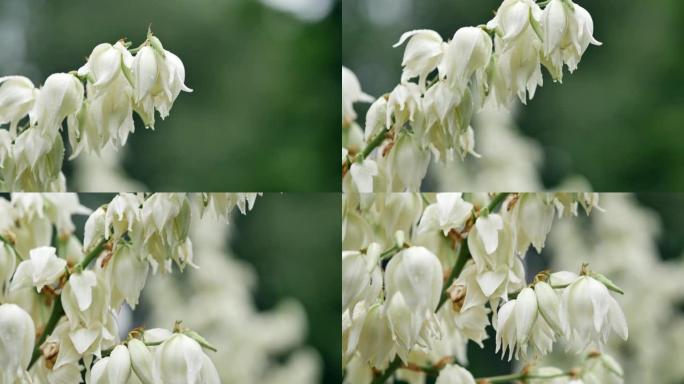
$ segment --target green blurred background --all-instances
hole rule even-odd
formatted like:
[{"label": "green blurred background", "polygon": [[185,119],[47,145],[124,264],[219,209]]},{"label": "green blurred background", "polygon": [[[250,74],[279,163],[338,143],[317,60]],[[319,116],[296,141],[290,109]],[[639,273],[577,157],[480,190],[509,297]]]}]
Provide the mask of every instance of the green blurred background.
[{"label": "green blurred background", "polygon": [[[253,210],[246,215],[235,214],[229,225],[232,231],[229,247],[232,254],[254,266],[258,276],[254,300],[258,310],[270,310],[283,298],[294,298],[302,304],[307,313],[308,335],[306,343],[317,350],[323,361],[322,383],[341,383],[340,350],[341,266],[338,260],[341,228],[340,219],[340,196],[334,193],[302,193],[294,194],[268,193],[257,199]],[[79,194],[81,203],[91,208],[95,208],[110,201],[113,195],[105,194]],[[146,311],[144,304],[135,310],[134,316],[140,320]],[[76,217],[75,223],[80,232],[87,217]],[[202,254],[195,254],[197,265],[202,266]]]},{"label": "green blurred background", "polygon": [[[156,124],[156,132],[143,129],[140,120],[136,120],[138,130],[130,138],[124,165],[127,173],[153,191],[244,191],[248,190],[281,191],[338,191],[339,135],[338,130],[339,112],[340,84],[339,80],[341,7],[337,0],[228,0],[139,0],[95,1],[1,0],[0,9],[0,75],[20,74],[30,77],[37,86],[50,74],[79,68],[96,45],[103,42],[114,42],[123,37],[130,39],[136,46],[144,40],[149,24],[167,49],[178,55],[186,66],[186,82],[195,92],[180,95],[167,119]],[[312,11],[284,12],[266,3],[284,7],[311,7]]]},{"label": "green blurred background", "polygon": [[[600,191],[675,191],[684,189],[684,95],[682,91],[684,56],[683,46],[684,2],[675,0],[633,1],[605,0],[579,0],[576,2],[591,13],[595,26],[594,36],[605,45],[589,47],[575,73],[564,77],[562,85],[554,84],[545,72],[544,87],[538,90],[535,98],[519,111],[518,122],[524,133],[542,144],[544,152],[542,174],[545,187],[554,187],[569,175],[578,174],[587,177],[593,188]],[[345,0],[343,4],[342,62],[359,76],[365,91],[376,96],[389,92],[399,81],[403,48],[391,48],[404,31],[421,28],[435,29],[446,40],[461,26],[480,24],[489,20],[501,0]]]}]

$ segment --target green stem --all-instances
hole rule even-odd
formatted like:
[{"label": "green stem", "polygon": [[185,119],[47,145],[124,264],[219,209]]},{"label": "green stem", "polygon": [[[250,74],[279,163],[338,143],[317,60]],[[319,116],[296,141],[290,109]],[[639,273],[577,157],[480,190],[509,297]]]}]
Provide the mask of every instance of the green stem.
[{"label": "green stem", "polygon": [[[40,348],[50,334],[53,332],[59,321],[64,314],[64,310],[61,301],[61,293],[54,298],[54,305],[49,319],[44,330],[35,345],[30,362],[27,369],[28,371],[38,359],[41,353]],[[97,258],[104,249],[107,241],[103,238],[86,256],[73,270],[83,270],[96,258]],[[70,274],[67,270],[66,274],[67,280]]]},{"label": "green stem", "polygon": [[353,162],[358,161],[357,159],[364,159],[376,148],[384,141],[386,134],[390,130],[384,129],[371,139],[361,153],[357,156],[355,160],[348,159],[342,167],[350,167]]},{"label": "green stem", "polygon": [[[447,290],[455,279],[459,276],[465,266],[466,263],[471,257],[470,251],[467,245],[467,234],[462,240],[456,263],[451,272],[443,287],[439,303],[435,312],[439,311],[439,310],[448,298],[448,294]],[[501,204],[510,193],[498,193],[486,207],[487,212],[492,212],[497,209],[500,204]]]}]

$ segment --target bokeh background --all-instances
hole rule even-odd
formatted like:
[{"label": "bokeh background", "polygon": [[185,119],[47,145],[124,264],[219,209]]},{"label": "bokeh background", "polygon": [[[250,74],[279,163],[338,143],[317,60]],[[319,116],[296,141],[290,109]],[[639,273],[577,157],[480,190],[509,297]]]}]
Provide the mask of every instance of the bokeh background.
[{"label": "bokeh background", "polygon": [[[682,128],[684,117],[684,94],[681,90],[684,83],[684,51],[676,48],[683,45],[684,2],[674,0],[634,1],[604,0],[600,1],[578,0],[577,2],[591,13],[595,26],[594,36],[604,44],[600,47],[590,46],[575,73],[564,77],[562,85],[554,84],[545,72],[544,84],[527,107],[519,108],[516,122],[523,133],[541,144],[543,151],[541,174],[545,188],[553,188],[572,175],[584,175],[596,191],[676,191],[684,189],[684,135]],[[391,90],[399,81],[403,48],[391,48],[404,31],[426,28],[436,30],[447,40],[461,26],[482,24],[490,19],[501,0],[343,0],[342,63],[357,74],[365,91],[377,97]],[[364,116],[367,105],[357,104],[357,112]]]},{"label": "bokeh background", "polygon": [[[136,120],[136,131],[125,148],[123,163],[127,174],[152,191],[262,190],[267,191],[339,191],[339,180],[336,172],[339,159],[338,103],[332,101],[341,97],[339,83],[341,6],[338,0],[147,0],[92,1],[2,0],[0,4],[0,76],[19,74],[27,76],[38,86],[51,73],[78,69],[96,45],[126,37],[136,45],[144,41],[149,24],[165,46],[181,58],[186,66],[186,82],[195,92],[178,97],[169,118],[156,124],[156,131],[145,130],[140,120]],[[72,163],[67,162],[66,178],[71,181]]]},{"label": "bokeh background", "polygon": [[[270,311],[286,298],[296,299],[305,309],[308,326],[305,346],[314,348],[321,358],[321,383],[341,383],[339,314],[341,305],[340,288],[341,267],[338,261],[339,234],[341,230],[339,216],[339,195],[331,193],[304,194],[268,193],[257,199],[254,209],[246,215],[236,214],[226,228],[226,242],[228,253],[253,267],[257,278],[254,285],[254,301],[258,311]],[[132,325],[148,324],[152,311],[149,297],[143,296],[141,303],[133,313]],[[112,194],[78,194],[82,204],[94,208],[111,200]],[[201,269],[187,269],[184,274],[174,272],[173,278],[182,287],[188,274],[204,274],[202,267],[203,254],[195,251],[195,260]],[[201,308],[194,307],[189,297],[184,311],[201,312]],[[80,232],[83,227],[85,217],[76,217],[75,223]],[[153,280],[165,278],[161,276],[149,276],[147,285],[153,285]],[[283,354],[282,359],[287,359],[289,355]],[[200,248],[195,239],[195,249]],[[171,323],[176,319],[168,319]]]}]

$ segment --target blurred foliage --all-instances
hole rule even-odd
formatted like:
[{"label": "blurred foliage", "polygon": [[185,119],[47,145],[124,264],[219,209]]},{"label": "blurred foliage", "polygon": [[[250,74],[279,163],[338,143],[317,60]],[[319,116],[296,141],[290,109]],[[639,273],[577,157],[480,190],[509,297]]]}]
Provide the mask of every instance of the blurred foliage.
[{"label": "blurred foliage", "polygon": [[[576,0],[593,15],[596,38],[605,44],[600,47],[590,46],[575,73],[565,77],[562,85],[554,84],[545,72],[545,86],[537,91],[535,98],[519,111],[518,122],[524,133],[537,140],[544,148],[543,180],[546,187],[553,187],[570,175],[579,174],[587,178],[596,191],[675,191],[684,189],[684,134],[681,130],[684,119],[684,96],[682,92],[684,53],[680,48],[683,43],[684,3],[676,0],[657,0],[645,2],[610,0]],[[345,0],[343,6],[343,36],[342,63],[357,73],[365,90],[373,95],[378,96],[390,91],[400,78],[403,48],[391,48],[404,31],[422,28],[434,29],[447,39],[461,26],[480,24],[490,19],[501,0]]]},{"label": "blurred foliage", "polygon": [[338,259],[341,229],[340,210],[340,196],[336,193],[310,193],[282,194],[270,193],[257,200],[254,210],[245,216],[239,215],[234,220],[233,250],[237,257],[247,260],[255,266],[259,276],[256,295],[256,305],[262,309],[268,309],[285,297],[292,297],[302,302],[308,315],[309,335],[308,343],[318,350],[324,361],[322,383],[341,383],[340,309],[341,305],[341,265]]},{"label": "blurred foliage", "polygon": [[339,179],[332,166],[339,162],[339,134],[331,127],[338,127],[339,105],[330,101],[340,98],[339,72],[340,7],[338,2],[330,14],[321,21],[308,23],[269,8],[255,0],[138,0],[92,1],[3,0],[0,6],[0,43],[5,49],[3,55],[24,55],[23,66],[12,60],[0,60],[0,74],[25,74],[39,86],[50,73],[77,69],[97,44],[126,37],[136,45],[144,40],[149,25],[166,47],[181,58],[186,66],[186,82],[195,92],[179,96],[169,117],[157,123],[155,132],[143,129],[140,119],[136,121],[137,132],[130,137],[124,164],[128,174],[144,183],[151,191],[243,191],[252,190],[339,191]]}]

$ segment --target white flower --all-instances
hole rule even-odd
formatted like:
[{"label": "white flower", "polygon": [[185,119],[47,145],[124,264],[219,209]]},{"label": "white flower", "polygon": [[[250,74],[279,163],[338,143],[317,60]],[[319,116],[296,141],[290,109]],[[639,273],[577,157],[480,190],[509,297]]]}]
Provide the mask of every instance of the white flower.
[{"label": "white flower", "polygon": [[547,236],[551,229],[554,217],[554,207],[546,198],[544,194],[532,193],[521,195],[514,209],[513,214],[517,231],[517,251],[524,254],[531,244],[537,252],[541,252],[544,246]]},{"label": "white flower", "polygon": [[96,245],[105,235],[105,217],[106,215],[104,207],[100,207],[91,214],[86,221],[84,228],[84,232],[83,243],[84,249],[90,249]]},{"label": "white flower", "polygon": [[462,367],[455,364],[450,364],[441,370],[436,380],[435,384],[475,384],[475,380],[470,372]]},{"label": "white flower", "polygon": [[21,76],[6,76],[0,78],[0,124],[10,124],[10,138],[16,137],[17,129],[17,125],[21,119],[25,117],[33,107],[37,91],[32,83],[28,78]]},{"label": "white flower", "polygon": [[378,167],[375,161],[369,159],[365,159],[361,162],[354,162],[351,166],[349,171],[353,182],[356,188],[359,193],[368,193],[373,192],[373,177],[378,175]]},{"label": "white flower", "polygon": [[385,291],[389,306],[387,311],[391,326],[400,347],[399,353],[405,359],[408,351],[415,343],[425,321],[430,318],[434,318],[434,312],[440,300],[443,282],[443,270],[438,258],[434,254],[424,247],[410,247],[395,255],[389,262],[385,271]]},{"label": "white flower", "polygon": [[[478,271],[478,281],[484,292],[488,297],[505,281],[511,279],[516,260],[515,253],[515,226],[505,217],[502,229],[496,232],[498,239],[495,245],[490,237],[494,234],[493,230],[498,227],[489,228],[485,226],[490,233],[484,237],[488,239],[490,250],[494,249],[492,253],[488,253],[486,249],[486,245],[480,233],[480,229],[476,226],[472,228],[467,238],[467,244]],[[495,218],[494,225],[498,224]]]},{"label": "white flower", "polygon": [[124,72],[124,68],[128,69],[132,63],[133,57],[120,41],[113,45],[106,43],[97,45],[89,55],[87,63],[82,66],[78,71],[79,76],[90,76],[93,82],[93,86],[98,90],[107,86],[121,75],[125,76]]},{"label": "white flower", "polygon": [[35,108],[32,112],[31,118],[31,122],[37,124],[37,128],[41,135],[52,140],[56,137],[62,122],[68,116],[74,114],[80,110],[84,97],[84,90],[83,85],[79,79],[73,75],[65,73],[57,73],[49,76],[39,91],[35,103]]},{"label": "white flower", "polygon": [[485,67],[489,64],[492,51],[492,41],[488,34],[480,28],[476,27],[463,27],[456,31],[452,39],[446,47],[443,59],[439,66],[439,71],[441,76],[446,78],[450,86],[458,95],[462,95],[467,87],[474,74],[476,82],[481,83],[483,79]]},{"label": "white flower", "polygon": [[177,333],[166,340],[155,350],[154,367],[153,374],[156,382],[162,382],[166,384],[216,384],[220,383],[216,369],[210,359],[204,353],[200,345],[194,340],[183,334]]},{"label": "white flower", "polygon": [[393,126],[392,122],[394,119],[394,126],[401,127],[408,122],[413,122],[417,114],[420,110],[421,102],[421,92],[417,84],[408,82],[397,85],[390,93],[388,97],[386,113],[386,127]]},{"label": "white flower", "polygon": [[477,232],[484,246],[486,253],[491,255],[498,247],[499,237],[499,233],[503,228],[504,226],[502,217],[498,214],[494,213],[478,217],[475,223],[475,227],[477,228]]},{"label": "white flower", "polygon": [[140,221],[140,206],[142,202],[139,196],[129,193],[123,193],[118,195],[108,204],[105,216],[105,231],[104,235],[105,239],[109,239],[110,233],[110,228],[113,228],[114,233],[114,237],[118,238],[123,235],[126,231],[131,231],[136,224]]},{"label": "white flower", "polygon": [[392,167],[396,172],[401,185],[408,191],[419,191],[421,183],[427,173],[428,167],[430,163],[430,152],[421,147],[415,135],[407,133],[399,133],[389,157],[389,161]]},{"label": "white flower", "polygon": [[55,225],[59,236],[69,236],[74,232],[75,228],[71,216],[76,215],[86,215],[91,213],[90,209],[80,204],[78,195],[74,193],[50,193],[42,195],[45,201],[45,214]]},{"label": "white flower", "polygon": [[386,128],[387,106],[387,99],[381,97],[371,104],[367,112],[366,117],[364,136],[364,140],[368,140],[381,132]]},{"label": "white flower", "polygon": [[14,304],[2,304],[0,307],[0,377],[3,383],[9,383],[24,382],[28,379],[26,370],[28,366],[33,351],[36,332],[34,323],[30,315],[20,307]]},{"label": "white flower", "polygon": [[441,230],[445,236],[453,229],[458,230],[462,228],[466,221],[470,216],[473,208],[472,204],[462,199],[462,193],[437,193],[436,198],[437,202],[428,206],[425,210],[419,224],[418,231],[420,233],[430,231]]},{"label": "white flower", "polygon": [[534,291],[527,287],[520,291],[517,298],[504,304],[498,311],[496,343],[496,352],[501,350],[503,355],[509,350],[509,361],[513,356],[526,358],[528,347],[532,348],[535,354],[542,355],[550,352],[555,335],[542,316],[538,316],[538,301]]},{"label": "white flower", "polygon": [[394,346],[392,333],[385,309],[383,305],[377,304],[370,307],[363,320],[363,323],[358,336],[358,344],[356,348],[365,361],[369,361],[373,367],[384,368],[394,356],[396,352]]},{"label": "white flower", "polygon": [[350,122],[356,120],[357,116],[353,108],[353,104],[357,102],[373,102],[373,97],[363,92],[359,81],[355,74],[346,67],[342,66],[342,114],[343,122]]},{"label": "white flower", "polygon": [[377,265],[377,260],[381,251],[378,243],[373,243],[368,247],[366,255],[356,251],[342,251],[342,311],[349,309],[353,310],[356,303],[363,300],[370,303],[379,296],[382,285],[382,275],[380,270]]},{"label": "white flower", "polygon": [[410,31],[404,33],[393,47],[398,47],[408,40],[404,53],[402,62],[403,70],[401,82],[405,82],[412,78],[418,76],[421,89],[425,90],[425,83],[427,75],[435,69],[442,59],[444,49],[446,45],[439,34],[435,31],[422,29]]},{"label": "white flower", "polygon": [[544,64],[556,80],[562,80],[562,65],[566,64],[571,73],[575,70],[584,52],[589,44],[600,45],[602,44],[593,38],[593,21],[589,13],[583,8],[569,0],[550,0],[543,12],[541,22],[544,33]]},{"label": "white flower", "polygon": [[606,286],[590,276],[580,276],[564,290],[560,305],[560,318],[564,333],[570,348],[580,352],[586,349],[589,345],[596,344],[600,349],[606,341],[611,330],[618,334],[622,339],[626,340],[628,336],[627,324],[623,313],[616,300],[610,295]]},{"label": "white flower", "polygon": [[132,72],[135,92],[134,93],[135,109],[148,127],[154,127],[154,108],[158,110],[162,119],[167,116],[175,100],[181,91],[192,92],[184,83],[185,77],[185,71],[182,61],[174,54],[162,48],[161,44],[155,36],[148,36],[148,41],[136,54],[132,63]]},{"label": "white flower", "polygon": [[65,273],[66,261],[57,257],[55,248],[51,247],[39,247],[30,250],[30,260],[25,260],[20,263],[14,275],[11,286],[11,291],[28,286],[35,286],[39,293],[44,286],[55,282]]}]

